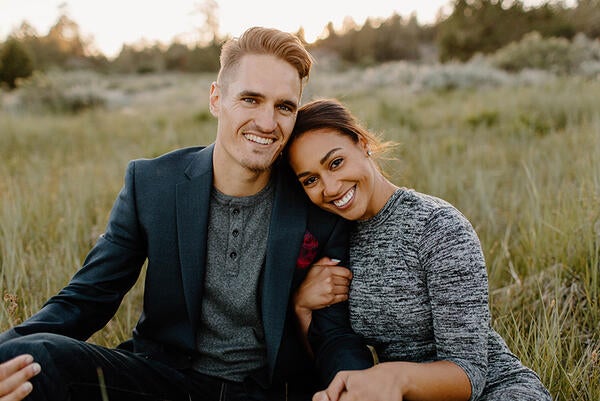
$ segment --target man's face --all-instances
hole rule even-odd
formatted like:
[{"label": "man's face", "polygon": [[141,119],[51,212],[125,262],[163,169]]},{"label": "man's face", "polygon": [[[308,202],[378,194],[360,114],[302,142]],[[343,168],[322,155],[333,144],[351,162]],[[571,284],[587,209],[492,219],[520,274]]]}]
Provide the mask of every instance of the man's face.
[{"label": "man's face", "polygon": [[269,55],[244,55],[238,67],[229,72],[220,85],[214,84],[211,87],[210,101],[211,111],[218,119],[218,126],[216,144],[220,156],[216,163],[222,164],[222,168],[233,168],[235,164],[253,172],[261,172],[269,170],[288,140],[294,125],[302,89],[302,84],[296,69],[285,61]]}]

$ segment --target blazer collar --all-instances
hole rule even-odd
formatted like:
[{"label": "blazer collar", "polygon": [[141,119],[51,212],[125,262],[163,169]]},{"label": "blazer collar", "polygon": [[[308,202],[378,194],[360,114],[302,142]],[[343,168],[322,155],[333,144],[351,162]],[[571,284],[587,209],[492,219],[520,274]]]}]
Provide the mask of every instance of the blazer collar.
[{"label": "blazer collar", "polygon": [[210,174],[211,178],[211,187],[212,185],[213,159],[214,142],[199,151],[196,158],[187,166],[184,172],[189,179],[193,179],[198,176],[206,174]]}]

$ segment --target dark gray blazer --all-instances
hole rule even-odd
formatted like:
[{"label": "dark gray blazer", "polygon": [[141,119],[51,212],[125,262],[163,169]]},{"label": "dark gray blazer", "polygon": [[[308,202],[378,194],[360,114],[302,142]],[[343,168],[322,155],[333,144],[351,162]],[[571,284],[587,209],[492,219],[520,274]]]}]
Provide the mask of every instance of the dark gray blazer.
[{"label": "dark gray blazer", "polygon": [[[106,230],[86,258],[82,267],[60,293],[49,299],[41,310],[23,323],[0,335],[0,342],[19,336],[41,332],[50,332],[84,340],[103,327],[113,317],[123,298],[137,280],[144,262],[148,262],[145,281],[143,311],[133,333],[133,338],[121,346],[180,369],[190,367],[195,353],[199,311],[201,304],[205,264],[208,209],[213,178],[212,153],[214,144],[205,148],[197,147],[177,150],[154,159],[144,159],[130,162],[126,171],[124,184],[114,204]],[[261,280],[260,300],[265,335],[270,380],[289,380],[306,370],[309,362],[298,340],[293,314],[289,301],[291,292],[300,284],[306,273],[306,266],[299,259],[309,257],[313,260],[325,255],[347,261],[347,223],[310,204],[295,178],[284,164],[274,166],[275,196],[269,232],[266,260]],[[372,365],[371,355],[349,327],[346,305],[338,304],[315,313],[311,330],[319,376],[327,383],[338,370],[364,368]]]}]

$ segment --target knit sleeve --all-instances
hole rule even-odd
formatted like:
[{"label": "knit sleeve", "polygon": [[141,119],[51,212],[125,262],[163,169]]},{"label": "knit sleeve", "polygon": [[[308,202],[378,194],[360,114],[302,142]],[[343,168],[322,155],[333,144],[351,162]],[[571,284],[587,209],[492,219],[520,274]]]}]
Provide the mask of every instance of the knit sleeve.
[{"label": "knit sleeve", "polygon": [[434,210],[430,215],[425,225],[418,249],[420,261],[427,274],[428,291],[431,303],[436,350],[439,359],[451,361],[461,367],[470,379],[472,391],[471,400],[475,400],[482,392],[485,385],[487,368],[487,336],[490,320],[488,301],[488,284],[485,263],[479,239],[470,223],[459,211],[452,207],[442,207]]}]

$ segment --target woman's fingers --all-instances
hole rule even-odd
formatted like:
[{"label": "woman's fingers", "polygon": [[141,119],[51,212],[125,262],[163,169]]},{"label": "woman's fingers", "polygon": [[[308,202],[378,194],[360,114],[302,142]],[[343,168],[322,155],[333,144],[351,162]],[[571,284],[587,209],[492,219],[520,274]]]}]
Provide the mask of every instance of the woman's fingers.
[{"label": "woman's fingers", "polygon": [[295,294],[294,301],[296,307],[312,310],[320,309],[348,299],[349,286],[352,276],[351,270],[337,265],[339,261],[326,258],[320,258],[310,269],[306,277]]}]

